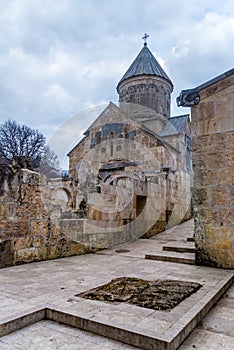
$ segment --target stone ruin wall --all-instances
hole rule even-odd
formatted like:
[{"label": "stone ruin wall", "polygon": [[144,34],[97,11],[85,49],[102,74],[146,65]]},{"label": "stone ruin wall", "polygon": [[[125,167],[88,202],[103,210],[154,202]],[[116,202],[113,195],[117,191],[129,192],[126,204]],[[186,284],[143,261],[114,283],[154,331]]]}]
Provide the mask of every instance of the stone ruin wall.
[{"label": "stone ruin wall", "polygon": [[0,198],[0,267],[5,267],[35,261],[45,260],[85,253],[86,251],[85,246],[71,239],[62,233],[60,226],[61,207],[59,201],[57,204],[51,201],[51,184],[48,184],[45,177],[35,172],[23,169],[21,171],[13,175],[10,183],[3,180]]},{"label": "stone ruin wall", "polygon": [[[97,200],[92,207],[92,200],[87,215],[81,215],[79,207],[82,196],[82,189],[79,182],[70,178],[66,180],[52,180],[48,183],[46,178],[38,173],[24,169],[12,175],[9,181],[2,179],[2,190],[0,194],[0,268],[25,263],[83,254],[119,245],[139,238],[144,232],[148,232],[147,238],[164,230],[167,225],[172,226],[189,217],[190,213],[187,213],[184,205],[186,196],[188,196],[190,183],[186,172],[167,173],[163,172],[155,176],[151,176],[154,169],[151,158],[145,164],[145,171],[149,173],[147,188],[141,183],[135,180],[127,180],[129,188],[135,190],[133,201],[125,204],[124,196],[121,198],[121,187],[117,187],[117,193],[114,186],[102,185],[102,195],[96,191],[97,183],[93,180],[90,190],[90,179],[88,180],[89,196]],[[151,149],[160,160],[172,159],[165,152],[164,148],[160,146]],[[105,212],[96,205],[100,202],[100,195],[102,200],[108,199],[114,209],[109,212]],[[139,204],[143,207],[137,209],[137,196],[146,194],[145,190],[148,194],[147,201]],[[123,210],[118,210],[122,204]],[[131,171],[131,167],[125,170]],[[126,187],[122,189],[126,193]],[[93,162],[97,161],[95,156]],[[148,145],[149,140],[145,139]]]},{"label": "stone ruin wall", "polygon": [[[172,180],[173,174],[168,174],[168,180],[163,175],[158,178],[157,182],[149,182],[148,192],[154,194],[147,199],[147,204],[143,204],[143,211],[136,214],[136,195],[128,207],[123,203],[124,211],[120,212],[109,213],[90,208],[88,216],[81,217],[77,206],[78,200],[73,196],[77,185],[69,179],[65,181],[59,180],[48,182],[44,176],[23,168],[19,173],[13,176],[10,189],[5,181],[0,198],[0,267],[4,267],[37,261],[46,260],[93,252],[101,249],[113,247],[139,238],[147,227],[147,222],[149,231],[148,237],[164,230],[166,223],[173,225],[178,223],[178,217],[185,217],[185,212],[183,204],[185,193],[185,180],[177,176],[178,181],[174,181],[170,185],[170,195],[166,190],[167,181]],[[166,204],[168,200],[172,203],[179,202],[170,218],[166,218]],[[126,218],[135,210],[136,217],[133,221]],[[114,205],[119,205],[114,195]],[[156,225],[151,226],[155,222],[155,218],[159,218]],[[119,215],[117,221],[115,213]],[[134,190],[138,191],[136,186]]]},{"label": "stone ruin wall", "polygon": [[200,103],[196,106],[192,107],[193,153],[194,183],[193,196],[195,211],[195,231],[196,253],[196,263],[198,264],[216,267],[230,268],[234,268],[234,161],[234,74],[207,87],[200,91]]}]

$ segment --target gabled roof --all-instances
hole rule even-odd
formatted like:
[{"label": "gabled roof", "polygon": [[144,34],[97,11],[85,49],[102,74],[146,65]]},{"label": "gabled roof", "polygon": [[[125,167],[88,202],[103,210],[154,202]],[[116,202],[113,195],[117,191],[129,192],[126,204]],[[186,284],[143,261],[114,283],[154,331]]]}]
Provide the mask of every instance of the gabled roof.
[{"label": "gabled roof", "polygon": [[111,102],[107,105],[107,106],[97,118],[89,127],[84,133],[84,135],[88,135],[90,130],[97,126],[106,124],[108,121],[110,110],[112,115],[110,123],[120,122],[124,122],[129,123],[130,119],[131,120],[131,124],[136,124],[134,125],[139,126],[139,124],[133,119],[132,119],[118,107],[115,103]]},{"label": "gabled roof", "polygon": [[107,124],[108,122],[109,116],[110,111],[112,116],[110,123],[113,123],[118,122],[116,123],[124,122],[129,123],[131,120],[131,124],[133,124],[139,127],[139,124],[135,121],[131,119],[128,115],[121,111],[119,107],[112,102],[111,101],[101,113],[88,128],[84,133],[84,137],[76,143],[68,153],[67,156],[69,156],[79,144],[81,144],[84,140],[89,134],[91,129],[92,129],[98,126]]},{"label": "gabled roof", "polygon": [[155,137],[156,138],[161,141],[161,142],[166,148],[170,148],[173,151],[178,153],[179,151],[172,145],[165,140],[160,138],[160,135],[155,132],[149,128],[141,122],[136,121],[136,120],[125,113],[117,106],[112,102],[110,102],[106,108],[104,110],[90,126],[84,133],[85,136],[71,149],[67,155],[68,157],[72,153],[77,146],[82,143],[89,134],[90,130],[98,126],[103,125],[107,123],[109,118],[108,114],[111,112],[112,117],[110,123],[120,122],[124,122],[132,124]]},{"label": "gabled roof", "polygon": [[189,114],[187,114],[185,115],[177,116],[169,118],[167,124],[160,134],[161,137],[166,136],[174,135],[176,134],[180,134],[186,123],[189,118]]},{"label": "gabled roof", "polygon": [[144,46],[138,55],[119,82],[117,87],[117,91],[120,84],[125,80],[130,78],[134,76],[148,75],[157,76],[161,77],[167,80],[172,86],[173,88],[173,85],[170,79],[160,65],[156,59],[148,48],[146,44]]}]

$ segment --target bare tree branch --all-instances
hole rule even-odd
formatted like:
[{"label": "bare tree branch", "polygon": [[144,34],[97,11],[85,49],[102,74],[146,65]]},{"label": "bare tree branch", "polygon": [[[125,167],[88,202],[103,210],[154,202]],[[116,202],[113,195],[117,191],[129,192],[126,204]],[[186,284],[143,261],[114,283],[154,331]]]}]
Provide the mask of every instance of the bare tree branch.
[{"label": "bare tree branch", "polygon": [[16,121],[11,120],[7,120],[4,124],[0,125],[0,157],[6,158],[8,160],[15,160],[22,167],[27,167],[33,169],[38,166],[43,152],[44,152],[46,139],[45,139],[44,135],[37,130],[32,129],[25,125],[20,125],[16,123]]}]

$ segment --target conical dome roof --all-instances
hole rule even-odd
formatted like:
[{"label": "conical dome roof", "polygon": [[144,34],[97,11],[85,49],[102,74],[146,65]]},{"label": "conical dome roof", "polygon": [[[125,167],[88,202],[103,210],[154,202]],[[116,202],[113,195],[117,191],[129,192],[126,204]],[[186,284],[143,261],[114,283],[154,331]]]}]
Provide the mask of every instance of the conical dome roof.
[{"label": "conical dome roof", "polygon": [[136,76],[147,75],[158,76],[163,78],[167,80],[172,86],[173,88],[173,85],[170,79],[160,65],[156,59],[148,48],[146,43],[145,42],[144,46],[138,55],[119,82],[117,87],[117,91],[120,84],[125,80],[132,77]]}]

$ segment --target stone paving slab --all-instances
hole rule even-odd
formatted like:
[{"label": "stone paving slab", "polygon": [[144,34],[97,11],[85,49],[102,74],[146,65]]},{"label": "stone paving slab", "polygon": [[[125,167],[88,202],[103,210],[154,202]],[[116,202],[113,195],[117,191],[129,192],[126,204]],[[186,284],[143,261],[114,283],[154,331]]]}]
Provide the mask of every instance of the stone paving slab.
[{"label": "stone paving slab", "polygon": [[98,350],[133,350],[137,348],[100,336],[68,326],[49,320],[43,320],[1,338],[0,341],[0,349],[3,350],[55,350],[89,350],[93,349]]},{"label": "stone paving slab", "polygon": [[229,350],[234,349],[234,283],[218,302],[216,306],[212,309],[199,325],[191,334],[185,342],[181,346],[178,350],[192,350],[196,349],[203,350]]},{"label": "stone paving slab", "polygon": [[[169,230],[155,238],[148,240],[140,240],[124,247],[133,255],[116,253],[115,250],[109,250],[94,254],[79,256],[12,267],[0,270],[0,328],[4,326],[7,320],[15,320],[20,314],[24,315],[30,312],[30,308],[44,308],[48,317],[69,325],[80,323],[82,329],[122,341],[143,349],[177,349],[181,343],[222,295],[232,282],[233,272],[229,270],[216,269],[205,267],[172,263],[159,261],[152,261],[143,259],[149,247],[149,243],[153,246],[164,244],[164,236],[170,236],[172,240],[186,241],[186,236],[191,235],[191,231],[184,223],[173,230]],[[134,305],[104,303],[97,301],[83,299],[75,296],[77,294],[107,283],[112,279],[118,277],[135,277],[149,280],[162,279],[170,279],[199,282],[203,286],[198,292],[192,295],[170,311],[157,311],[141,308]]]},{"label": "stone paving slab", "polygon": [[212,332],[196,329],[189,339],[186,341],[184,343],[180,348],[180,350],[192,350],[196,349],[203,350],[232,350],[234,346],[234,338],[221,334],[215,334]]}]

